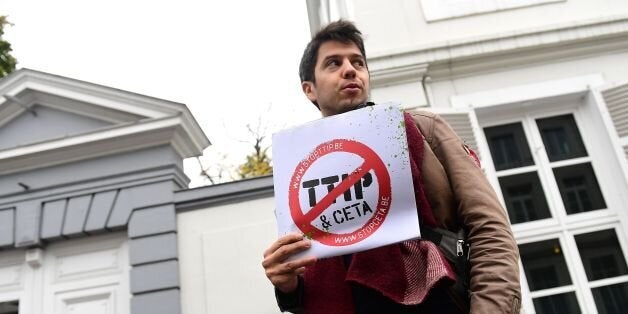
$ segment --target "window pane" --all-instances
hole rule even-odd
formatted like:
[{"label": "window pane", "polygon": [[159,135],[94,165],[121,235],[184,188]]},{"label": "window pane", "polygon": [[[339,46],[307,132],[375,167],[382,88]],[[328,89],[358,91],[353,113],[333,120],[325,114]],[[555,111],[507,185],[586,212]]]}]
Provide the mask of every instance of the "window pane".
[{"label": "window pane", "polygon": [[555,168],[554,172],[563,201],[566,210],[568,214],[572,214],[607,208],[594,173],[590,163],[577,164],[578,165]]},{"label": "window pane", "polygon": [[548,206],[542,188],[537,172],[531,172],[522,174],[502,177],[499,178],[499,182],[504,198],[511,223],[514,224],[548,218],[550,217]]},{"label": "window pane", "polygon": [[569,285],[572,283],[566,265],[560,244],[558,239],[549,240],[519,245],[519,251],[530,290],[533,291],[562,286]]},{"label": "window pane", "polygon": [[537,123],[550,161],[555,161],[587,156],[586,150],[584,146],[579,132],[572,114],[549,118],[538,119]]},{"label": "window pane", "polygon": [[484,129],[496,170],[502,170],[526,166],[534,164],[526,138],[521,123],[510,124],[486,128]]},{"label": "window pane", "polygon": [[0,314],[18,314],[19,302],[17,301],[8,301],[6,302],[1,302],[0,305]]},{"label": "window pane", "polygon": [[537,314],[577,314],[581,313],[578,304],[574,291],[569,293],[561,294],[537,298],[533,300],[535,309]]},{"label": "window pane", "polygon": [[619,314],[626,313],[628,306],[628,283],[622,283],[618,284],[591,289],[595,302],[599,314]]},{"label": "window pane", "polygon": [[615,231],[613,229],[577,235],[576,234],[575,238],[585,269],[589,281],[624,275],[628,274],[628,270],[624,256],[619,244]]}]

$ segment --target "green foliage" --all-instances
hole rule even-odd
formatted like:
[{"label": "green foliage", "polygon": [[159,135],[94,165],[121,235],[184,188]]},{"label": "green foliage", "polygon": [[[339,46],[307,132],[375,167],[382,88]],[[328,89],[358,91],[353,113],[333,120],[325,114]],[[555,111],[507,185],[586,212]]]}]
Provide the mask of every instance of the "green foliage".
[{"label": "green foliage", "polygon": [[14,57],[10,54],[12,50],[11,48],[11,44],[2,38],[4,34],[4,26],[11,25],[10,22],[7,21],[6,16],[0,16],[0,78],[5,76],[15,70],[17,61]]},{"label": "green foliage", "polygon": [[238,167],[238,172],[239,176],[243,179],[272,174],[273,170],[270,164],[271,161],[267,153],[268,148],[262,150],[259,145],[255,145],[255,152],[251,154],[246,157],[246,162]]}]

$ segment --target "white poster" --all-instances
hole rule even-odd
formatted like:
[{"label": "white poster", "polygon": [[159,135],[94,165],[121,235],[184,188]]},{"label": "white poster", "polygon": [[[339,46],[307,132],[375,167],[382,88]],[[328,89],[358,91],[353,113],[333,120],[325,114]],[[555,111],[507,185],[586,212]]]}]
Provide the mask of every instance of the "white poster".
[{"label": "white poster", "polygon": [[279,236],[292,232],[299,232],[312,239],[312,247],[303,254],[320,258],[352,253],[420,237],[418,214],[415,201],[403,112],[398,105],[385,104],[368,107],[314,121],[301,126],[281,131],[273,135],[273,171],[277,220]]}]

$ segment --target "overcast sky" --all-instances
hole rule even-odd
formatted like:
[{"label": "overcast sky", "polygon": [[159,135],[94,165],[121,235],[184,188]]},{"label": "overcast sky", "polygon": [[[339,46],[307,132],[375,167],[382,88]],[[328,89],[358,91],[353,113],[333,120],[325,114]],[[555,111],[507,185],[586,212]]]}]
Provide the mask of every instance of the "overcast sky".
[{"label": "overcast sky", "polygon": [[[301,53],[310,36],[305,1],[270,1],[248,0],[231,1],[89,0],[0,0],[0,15],[7,15],[13,25],[6,28],[5,38],[12,44],[13,54],[18,60],[18,67],[24,67],[184,103],[188,106],[213,144],[205,152],[207,165],[226,154],[229,158],[220,162],[236,165],[242,161],[253,145],[241,142],[250,138],[246,124],[256,125],[261,114],[269,136],[275,130],[319,118],[318,112],[302,94],[297,73]],[[195,160],[186,160],[185,169],[194,187],[205,183],[198,175],[199,169]]]}]

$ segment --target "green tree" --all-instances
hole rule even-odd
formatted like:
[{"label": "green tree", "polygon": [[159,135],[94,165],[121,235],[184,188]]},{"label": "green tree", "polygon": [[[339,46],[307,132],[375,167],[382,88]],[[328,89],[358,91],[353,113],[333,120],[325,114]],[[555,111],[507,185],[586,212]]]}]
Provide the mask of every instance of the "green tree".
[{"label": "green tree", "polygon": [[261,144],[265,136],[256,135],[254,146],[254,152],[247,156],[246,157],[246,162],[238,167],[238,172],[239,176],[243,179],[272,174],[273,170],[271,164],[271,160],[267,153],[269,148],[269,147],[262,149]]},{"label": "green tree", "polygon": [[[242,143],[246,143],[248,147],[252,146],[253,150],[250,154],[246,155],[243,163],[239,164],[229,162],[235,158],[230,158],[225,152],[224,146],[219,145],[232,145],[232,142],[215,143],[211,148],[205,151],[203,156],[196,158],[200,167],[200,176],[206,180],[210,185],[260,176],[269,175],[273,173],[272,163],[269,154],[270,145],[265,145],[269,128],[268,124],[270,120],[265,118],[271,110],[272,104],[269,104],[265,112],[259,114],[257,122],[245,124],[249,134],[245,139],[232,139]],[[223,120],[223,126],[226,130],[228,128]]]},{"label": "green tree", "polygon": [[12,24],[6,19],[6,16],[0,16],[0,78],[4,77],[10,73],[15,70],[17,61],[11,54],[11,44],[2,38],[4,34],[4,26]]}]

